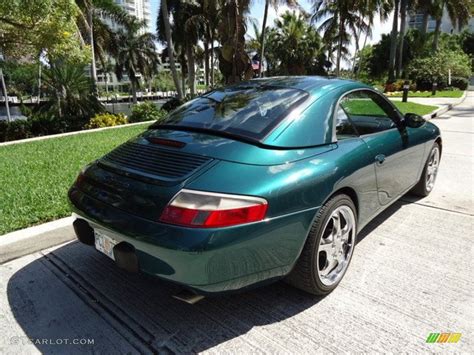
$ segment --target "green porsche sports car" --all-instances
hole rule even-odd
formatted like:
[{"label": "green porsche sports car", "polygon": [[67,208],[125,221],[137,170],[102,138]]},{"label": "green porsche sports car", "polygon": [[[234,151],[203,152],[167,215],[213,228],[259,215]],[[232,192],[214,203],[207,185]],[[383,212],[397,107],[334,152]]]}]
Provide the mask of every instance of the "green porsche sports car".
[{"label": "green porsche sports car", "polygon": [[182,285],[200,295],[236,290],[283,278],[293,285],[313,294],[327,294],[337,286],[349,266],[359,231],[378,214],[410,190],[421,196],[429,195],[434,186],[442,149],[440,131],[435,125],[414,114],[403,115],[382,95],[368,86],[354,81],[317,77],[280,77],[253,80],[211,91],[184,104],[134,138],[84,168],[69,191],[69,198],[76,218],[74,226],[78,239],[114,259],[118,267],[131,271],[147,273]]}]

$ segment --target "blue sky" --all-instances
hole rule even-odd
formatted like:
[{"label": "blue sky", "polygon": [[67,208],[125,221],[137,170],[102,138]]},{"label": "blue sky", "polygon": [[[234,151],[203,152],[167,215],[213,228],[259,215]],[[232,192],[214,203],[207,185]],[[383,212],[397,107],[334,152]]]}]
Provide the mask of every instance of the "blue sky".
[{"label": "blue sky", "polygon": [[[372,31],[372,38],[368,38],[368,43],[375,43],[379,41],[383,33],[389,33],[391,28],[391,24],[393,17],[392,15],[386,22],[382,23],[378,17],[376,19]],[[263,20],[263,15],[265,0],[254,0],[251,7],[250,16],[257,20],[260,25],[260,27]],[[159,7],[160,0],[150,0],[150,8],[152,17],[150,30],[154,32],[155,28],[157,12]],[[273,24],[274,20],[280,14],[286,11],[288,8],[284,6],[280,6],[277,10],[270,8],[268,16],[268,25]],[[311,7],[312,1],[304,0],[299,0],[299,3],[307,12],[311,12]],[[254,36],[253,30],[250,25],[249,28],[248,35]],[[362,39],[361,44],[362,46]]]}]

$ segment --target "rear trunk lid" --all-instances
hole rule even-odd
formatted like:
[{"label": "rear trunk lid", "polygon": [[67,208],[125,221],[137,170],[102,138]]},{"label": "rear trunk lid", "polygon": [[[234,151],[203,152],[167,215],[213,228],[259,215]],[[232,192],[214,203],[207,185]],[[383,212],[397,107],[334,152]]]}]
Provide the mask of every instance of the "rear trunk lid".
[{"label": "rear trunk lid", "polygon": [[76,183],[76,187],[88,195],[107,204],[147,219],[158,220],[164,208],[177,193],[189,182],[195,179],[223,159],[236,163],[236,173],[238,173],[238,164],[267,165],[278,165],[301,159],[333,149],[331,146],[326,146],[295,150],[278,150],[266,148],[224,137],[194,132],[153,129],[119,146],[90,166]]}]

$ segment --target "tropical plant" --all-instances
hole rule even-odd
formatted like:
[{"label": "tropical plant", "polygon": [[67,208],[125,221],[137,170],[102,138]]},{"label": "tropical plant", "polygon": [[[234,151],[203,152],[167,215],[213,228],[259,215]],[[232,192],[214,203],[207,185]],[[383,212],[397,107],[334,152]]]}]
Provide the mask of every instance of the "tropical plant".
[{"label": "tropical plant", "polygon": [[131,122],[140,122],[145,121],[158,120],[163,117],[167,112],[159,108],[152,102],[146,101],[147,102],[140,103],[132,107],[132,113],[128,120]]},{"label": "tropical plant", "polygon": [[175,61],[175,56],[171,28],[170,20],[169,19],[168,0],[161,0],[160,9],[157,20],[157,27],[158,39],[164,33],[166,39],[167,49],[168,49],[167,53],[169,60],[170,68],[177,93],[178,100],[183,100],[183,93],[178,77]]},{"label": "tropical plant", "polygon": [[118,44],[114,51],[115,61],[116,59],[115,70],[115,74],[120,81],[123,77],[123,74],[126,73],[131,84],[133,102],[137,104],[137,97],[136,95],[137,89],[140,85],[140,78],[151,79],[158,69],[159,59],[155,45],[155,35],[142,31],[147,27],[146,23],[138,20],[134,20],[129,23],[127,27],[118,31]]},{"label": "tropical plant", "polygon": [[275,26],[269,30],[268,49],[268,61],[273,73],[283,75],[298,75],[309,74],[317,64],[321,46],[321,40],[319,35],[314,28],[310,26],[309,19],[309,15],[287,11],[275,20]]},{"label": "tropical plant", "polygon": [[318,24],[318,31],[323,31],[323,40],[329,53],[328,57],[330,57],[333,48],[336,47],[336,76],[340,74],[341,61],[343,54],[348,51],[345,47],[353,36],[358,42],[358,35],[360,30],[364,32],[368,31],[368,26],[363,17],[360,11],[359,3],[357,1],[339,0],[317,0],[313,6],[312,22]]},{"label": "tropical plant", "polygon": [[76,19],[77,29],[77,33],[83,46],[87,43],[91,52],[91,76],[95,92],[97,79],[96,58],[100,61],[104,68],[106,61],[106,55],[113,53],[118,41],[115,31],[110,27],[109,23],[120,26],[127,26],[132,19],[123,9],[112,0],[75,0],[79,10]]},{"label": "tropical plant", "polygon": [[[361,49],[365,48],[367,41],[368,37],[372,34],[371,28],[373,27],[376,15],[378,15],[381,21],[385,21],[388,17],[392,10],[393,6],[392,0],[358,0],[358,5],[360,10],[361,16],[365,19],[368,26],[365,31],[365,36],[363,44]],[[359,59],[359,54],[360,48],[359,41],[362,34],[364,32],[362,28],[359,28],[359,33],[355,42],[355,51],[353,61],[353,70],[354,70],[356,61]],[[358,71],[355,76],[358,77],[359,71],[362,67],[358,65]]]},{"label": "tropical plant", "polygon": [[268,14],[269,6],[272,6],[276,10],[279,4],[284,4],[290,7],[296,7],[298,4],[297,0],[265,0],[265,4],[264,11],[262,27],[259,36],[257,36],[260,42],[260,48],[259,59],[260,57],[259,63],[258,74],[261,78],[262,74],[262,63],[264,59],[264,54],[266,34],[266,27]]},{"label": "tropical plant", "polygon": [[44,82],[47,88],[48,102],[39,107],[37,113],[49,116],[66,122],[67,129],[78,129],[82,127],[85,121],[97,113],[104,111],[104,107],[92,93],[92,84],[90,79],[85,74],[85,65],[71,64],[58,62],[51,66],[44,74]]},{"label": "tropical plant", "polygon": [[224,77],[226,85],[238,82],[243,79],[250,79],[253,75],[253,71],[250,59],[245,49],[246,17],[249,11],[250,0],[220,0],[220,11],[218,30],[218,38],[221,45],[219,53],[219,68]]},{"label": "tropical plant", "polygon": [[446,9],[449,17],[454,27],[456,27],[460,29],[467,24],[471,16],[470,12],[471,0],[433,0],[431,6],[431,13],[436,21],[436,22],[432,47],[435,52],[438,49],[440,32],[441,30],[441,24],[444,11]]}]

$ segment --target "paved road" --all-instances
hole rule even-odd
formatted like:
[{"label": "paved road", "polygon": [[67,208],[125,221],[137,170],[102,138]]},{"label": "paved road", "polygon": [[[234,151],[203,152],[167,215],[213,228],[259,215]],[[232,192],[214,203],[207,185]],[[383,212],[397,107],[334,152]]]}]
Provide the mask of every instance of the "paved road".
[{"label": "paved road", "polygon": [[[472,91],[466,101],[435,122],[443,129],[444,151],[437,185],[431,197],[417,201],[407,196],[381,215],[363,231],[349,271],[338,289],[326,298],[315,298],[293,289],[281,282],[243,294],[204,300],[193,306],[182,303],[170,297],[176,291],[175,287],[144,276],[129,275],[116,269],[113,263],[93,250],[75,242],[18,259],[0,266],[0,353],[34,353],[125,352],[130,353],[145,352],[275,353],[382,352],[469,352],[474,349],[473,332],[473,256],[472,245],[474,214],[473,200],[474,96]],[[429,332],[460,332],[463,336],[458,344],[425,344]],[[94,345],[53,345],[61,339],[84,339],[94,339]],[[35,339],[36,344],[20,345],[28,338]]]}]

